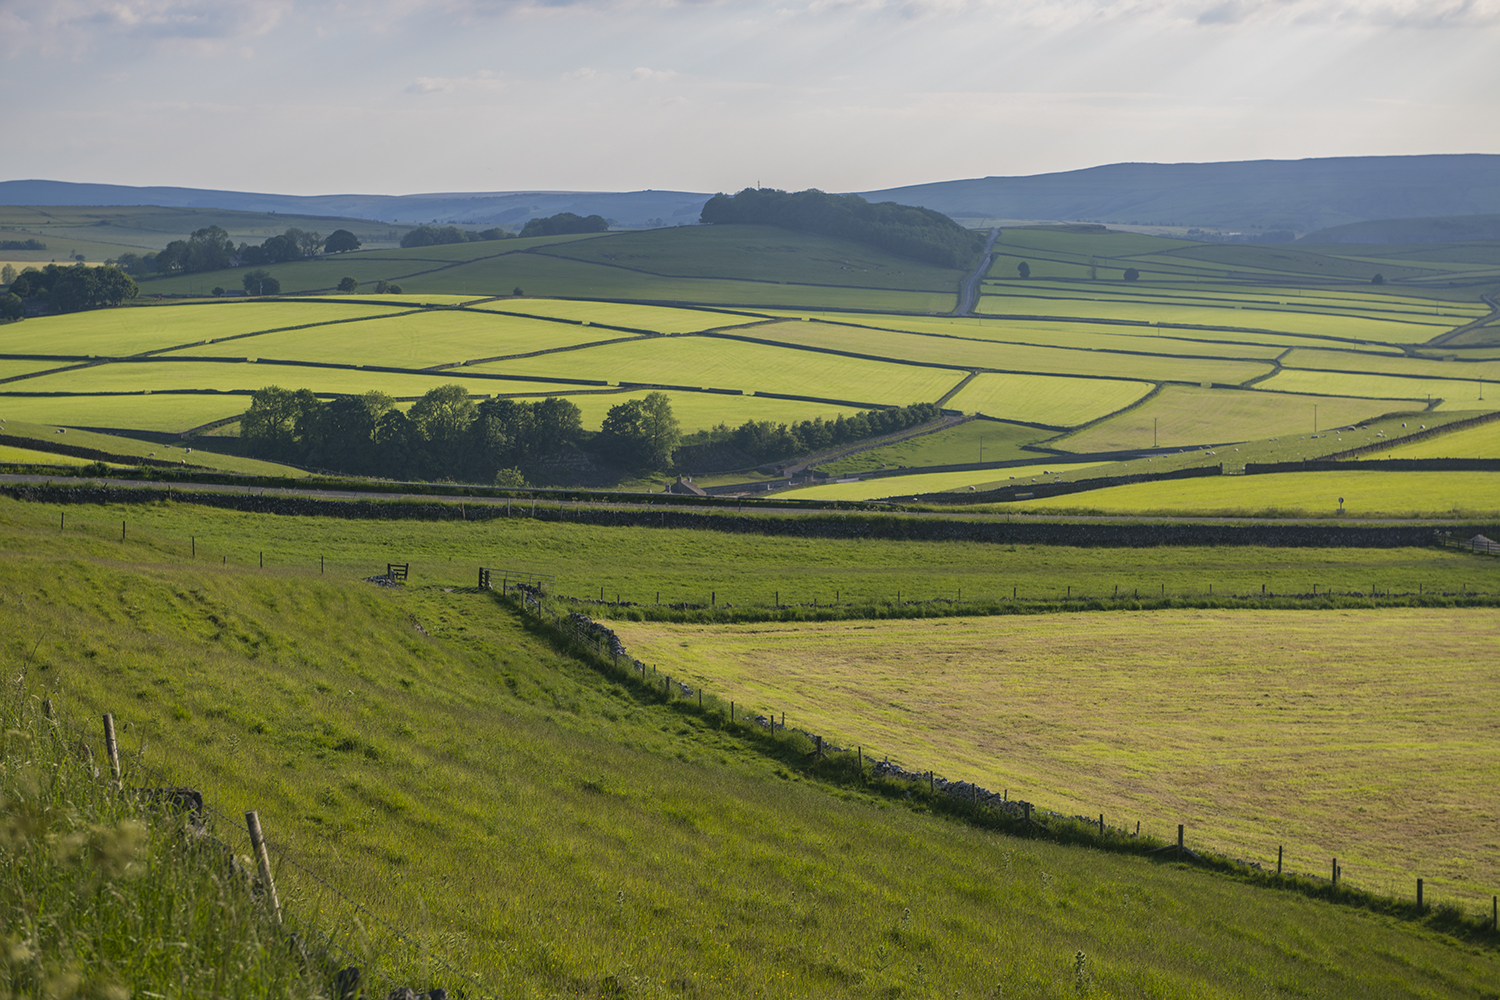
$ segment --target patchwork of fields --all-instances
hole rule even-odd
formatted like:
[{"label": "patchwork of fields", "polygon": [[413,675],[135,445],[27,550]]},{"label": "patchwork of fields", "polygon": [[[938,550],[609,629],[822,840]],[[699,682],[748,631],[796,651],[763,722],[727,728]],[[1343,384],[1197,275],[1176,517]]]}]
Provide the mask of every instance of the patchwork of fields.
[{"label": "patchwork of fields", "polygon": [[[1500,255],[1470,248],[1344,252],[1208,245],[1119,233],[1019,228],[1002,232],[977,316],[947,317],[961,273],[916,263],[842,241],[752,226],[702,227],[364,252],[277,266],[283,288],[319,292],[317,298],[181,302],[30,319],[0,331],[0,414],[40,423],[178,433],[233,418],[264,385],[309,389],[325,398],[377,389],[407,402],[444,383],[461,384],[473,397],[564,395],[580,405],[591,424],[612,404],[664,386],[686,432],[753,420],[793,421],[924,401],[1034,428],[1029,444],[1079,455],[1189,448],[1273,439],[1319,426],[1347,425],[1388,414],[1500,408],[1500,360],[1483,324],[1457,339],[1453,332],[1493,314],[1474,290],[1500,280]],[[326,295],[342,274],[402,282],[403,296]],[[944,465],[950,438],[935,435],[903,450],[901,465]],[[146,281],[146,295],[182,293],[211,274]],[[1139,270],[1139,281],[1121,280],[1126,266]],[[964,486],[995,479],[982,470]],[[1388,283],[1368,283],[1378,269]]]}]

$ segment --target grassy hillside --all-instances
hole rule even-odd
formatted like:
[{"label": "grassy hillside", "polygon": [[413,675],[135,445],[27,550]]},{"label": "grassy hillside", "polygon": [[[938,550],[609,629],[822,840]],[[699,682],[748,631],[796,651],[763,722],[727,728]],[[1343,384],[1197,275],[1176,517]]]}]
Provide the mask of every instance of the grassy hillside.
[{"label": "grassy hillside", "polygon": [[[57,509],[0,501],[0,613],[5,619],[4,659],[73,720],[115,711],[127,755],[197,787],[228,817],[255,807],[278,851],[283,904],[326,919],[350,948],[394,972],[478,996],[1044,996],[1483,995],[1500,976],[1496,949],[1482,940],[1455,947],[1450,909],[1415,920],[1398,905],[1356,910],[1178,865],[990,834],[852,787],[826,787],[808,776],[798,755],[767,756],[751,733],[669,707],[572,659],[494,596],[454,586],[371,587],[346,569],[325,574],[186,561],[180,537],[193,529],[240,553],[266,530],[342,547],[345,563],[383,564],[410,525],[339,525],[160,508],[140,512],[125,542],[90,529],[55,533]],[[492,539],[468,537],[460,553],[471,562],[499,551]],[[343,895],[372,908],[357,925]],[[450,546],[461,537],[446,529],[432,542]]]},{"label": "grassy hillside", "polygon": [[70,250],[84,254],[91,261],[117,257],[124,252],[158,251],[200,229],[216,225],[227,231],[235,243],[247,242],[256,245],[293,227],[326,235],[340,228],[353,232],[367,247],[394,246],[411,226],[381,223],[367,219],[215,209],[138,206],[0,206],[0,239],[40,239],[48,249],[17,255],[16,260],[43,262],[65,259]]}]

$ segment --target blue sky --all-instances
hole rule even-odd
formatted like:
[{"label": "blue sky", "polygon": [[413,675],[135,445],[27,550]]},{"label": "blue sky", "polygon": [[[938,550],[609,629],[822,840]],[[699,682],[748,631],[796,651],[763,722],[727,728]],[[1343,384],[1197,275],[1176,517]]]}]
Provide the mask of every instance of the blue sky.
[{"label": "blue sky", "polygon": [[374,0],[370,3],[171,0],[0,0],[0,99],[5,109],[0,178],[181,185],[302,194],[549,189],[731,191],[756,183],[791,189],[862,190],[974,176],[1032,174],[1123,161],[1170,162],[1381,154],[1500,152],[1500,0],[1012,0],[798,0],[782,3],[747,0]]}]

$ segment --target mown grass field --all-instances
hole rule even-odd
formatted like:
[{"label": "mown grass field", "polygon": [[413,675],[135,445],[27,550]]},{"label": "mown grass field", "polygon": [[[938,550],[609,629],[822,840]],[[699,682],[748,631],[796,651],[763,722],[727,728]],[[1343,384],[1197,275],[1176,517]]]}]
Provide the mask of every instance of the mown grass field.
[{"label": "mown grass field", "polygon": [[1049,442],[1049,447],[1080,453],[1116,450],[1206,446],[1263,437],[1307,435],[1409,408],[1409,402],[1301,395],[1250,390],[1205,389],[1191,386],[1167,386],[1144,404],[1104,422]]},{"label": "mown grass field", "polygon": [[209,394],[197,395],[134,395],[125,396],[55,397],[0,396],[0,415],[27,422],[69,427],[91,427],[130,432],[159,432],[180,433],[222,419],[234,417],[244,412],[248,405],[248,397]]},{"label": "mown grass field", "polygon": [[1030,465],[1002,469],[959,472],[919,473],[905,476],[879,477],[855,482],[831,483],[780,492],[778,496],[802,499],[833,500],[865,500],[924,493],[959,491],[971,486],[979,488],[1007,485],[1014,481],[1051,482],[1059,471],[1068,473],[1070,478],[1076,478],[1085,470],[1098,468],[1103,462],[1064,463],[1053,460]]},{"label": "mown grass field", "polygon": [[1187,514],[1286,517],[1332,517],[1344,497],[1348,517],[1500,517],[1500,472],[1399,472],[1352,469],[1347,472],[1278,473],[1124,485],[1048,500],[1023,500],[1009,506],[1017,509],[1098,513]]},{"label": "mown grass field", "polygon": [[1140,350],[1112,353],[1096,349],[1077,351],[1013,343],[1001,344],[975,339],[927,336],[811,322],[790,322],[741,330],[737,335],[831,350],[853,351],[878,357],[923,362],[1049,374],[1105,375],[1110,377],[1228,383],[1238,383],[1265,376],[1273,370],[1270,365],[1251,361],[1143,354]]},{"label": "mown grass field", "polygon": [[417,368],[459,364],[471,360],[568,347],[638,335],[604,328],[465,310],[399,312],[330,329],[295,329],[241,338],[228,345],[217,342],[170,352],[169,357],[220,357],[230,353],[291,360]]},{"label": "mown grass field", "polygon": [[1058,376],[985,373],[977,376],[952,397],[949,406],[997,419],[1020,421],[1061,428],[1096,420],[1137,401],[1155,388],[1148,382],[1105,379],[1077,379]]},{"label": "mown grass field", "polygon": [[[92,734],[99,712],[114,711],[130,781],[192,783],[218,813],[221,833],[246,850],[235,824],[243,809],[257,809],[273,845],[283,906],[328,920],[361,963],[417,983],[495,995],[832,996],[952,995],[1235,997],[1319,989],[1334,995],[1474,996],[1500,975],[1493,946],[1457,943],[1430,923],[1336,906],[1172,864],[998,836],[803,777],[797,764],[762,755],[754,738],[666,708],[566,656],[489,594],[418,584],[392,591],[361,583],[348,571],[316,573],[183,561],[177,534],[190,525],[265,529],[344,546],[348,564],[382,562],[397,533],[438,526],[332,524],[290,517],[273,522],[164,507],[138,512],[129,541],[49,530],[57,510],[0,500],[2,655],[25,673],[25,689]],[[355,933],[352,911],[336,890],[382,914],[407,940],[371,918]]]},{"label": "mown grass field", "polygon": [[964,372],[877,361],[713,338],[645,338],[599,346],[586,352],[558,354],[471,366],[468,371],[501,375],[524,375],[570,378],[585,370],[608,371],[611,381],[775,392],[853,401],[904,405],[936,399],[963,379]]},{"label": "mown grass field", "polygon": [[40,453],[67,464],[88,464],[92,459],[75,459],[40,450],[46,443],[92,449],[119,457],[122,465],[133,458],[153,458],[171,462],[186,462],[194,466],[228,472],[267,476],[303,477],[307,474],[303,470],[279,464],[205,449],[198,438],[193,445],[180,441],[174,444],[72,428],[68,428],[65,435],[58,435],[58,426],[11,420],[0,420],[0,434],[37,440]]},{"label": "mown grass field", "polygon": [[4,353],[119,357],[191,344],[205,340],[216,341],[248,333],[390,314],[395,308],[360,304],[257,301],[228,301],[219,303],[157,306],[139,305],[35,318],[3,326]]},{"label": "mown grass field", "polygon": [[870,471],[891,466],[915,466],[953,464],[986,461],[1006,461],[1026,458],[1035,455],[1021,450],[1021,446],[1052,436],[1050,432],[1027,426],[982,419],[969,421],[943,430],[855,454],[820,466],[823,471],[838,476]]},{"label": "mown grass field", "polygon": [[1371,398],[1416,400],[1419,404],[1412,409],[1425,409],[1429,396],[1434,403],[1441,401],[1441,408],[1454,408],[1471,410],[1500,408],[1500,397],[1492,384],[1486,394],[1484,382],[1457,379],[1407,378],[1397,376],[1288,369],[1256,384],[1257,389],[1286,393],[1310,393],[1334,396],[1358,396]]},{"label": "mown grass field", "polygon": [[1443,434],[1424,441],[1398,445],[1374,457],[1387,457],[1408,459],[1429,458],[1500,458],[1500,422],[1492,421],[1480,426]]},{"label": "mown grass field", "polygon": [[1500,772],[1492,701],[1500,694],[1500,640],[1488,610],[1398,610],[1333,612],[1175,611],[935,621],[700,626],[624,622],[617,627],[634,656],[735,699],[749,711],[786,711],[788,721],[846,744],[861,744],[910,768],[973,781],[1072,815],[1105,815],[1107,822],[1170,837],[1179,822],[1232,855],[1274,865],[1279,844],[1294,870],[1318,873],[1336,856],[1351,883],[1399,891],[1423,876],[1433,891],[1486,902],[1500,880],[1492,849],[1493,803],[1485,790]]}]

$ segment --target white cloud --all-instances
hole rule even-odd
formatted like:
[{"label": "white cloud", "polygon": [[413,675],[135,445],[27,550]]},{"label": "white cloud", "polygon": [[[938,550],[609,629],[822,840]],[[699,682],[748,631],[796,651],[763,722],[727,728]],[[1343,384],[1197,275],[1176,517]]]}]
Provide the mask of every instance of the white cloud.
[{"label": "white cloud", "polygon": [[504,85],[502,78],[491,71],[485,70],[472,74],[459,77],[418,77],[404,89],[406,93],[419,94],[430,94],[450,92],[461,90],[500,91]]},{"label": "white cloud", "polygon": [[629,75],[632,81],[661,82],[672,79],[678,75],[674,70],[658,70],[646,67],[638,67]]},{"label": "white cloud", "polygon": [[295,6],[288,0],[258,0],[254,3],[232,4],[207,0],[5,0],[0,5],[0,36],[12,52],[26,48],[45,53],[81,53],[114,39],[153,42],[241,42],[266,35],[278,27]]}]

